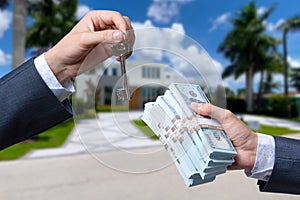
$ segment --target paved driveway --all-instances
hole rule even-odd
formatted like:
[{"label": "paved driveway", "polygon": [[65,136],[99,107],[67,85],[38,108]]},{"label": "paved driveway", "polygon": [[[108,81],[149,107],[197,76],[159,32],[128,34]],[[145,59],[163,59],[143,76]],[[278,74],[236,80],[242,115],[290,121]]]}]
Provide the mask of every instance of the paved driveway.
[{"label": "paved driveway", "polygon": [[[91,200],[106,199],[110,200],[121,199],[139,200],[141,199],[150,200],[154,199],[175,200],[197,199],[220,200],[299,200],[299,196],[276,194],[260,193],[256,185],[256,180],[246,177],[243,171],[230,171],[217,177],[214,182],[190,188],[185,186],[175,166],[171,163],[169,155],[162,147],[159,141],[154,141],[147,138],[128,122],[132,119],[140,117],[141,113],[121,113],[116,116],[108,113],[99,115],[98,120],[86,120],[79,122],[67,142],[62,148],[35,151],[18,161],[0,162],[0,199],[11,200],[54,200]],[[263,120],[259,118],[243,116],[247,120]],[[288,122],[277,121],[276,124],[284,124]],[[290,136],[300,138],[300,134],[295,134]],[[266,120],[270,123],[275,121]]]},{"label": "paved driveway", "polygon": [[[185,186],[177,170],[174,165],[168,165],[163,168],[152,171],[148,169],[153,169],[153,164],[163,162],[170,159],[166,152],[160,147],[146,149],[150,152],[162,152],[154,156],[141,161],[130,160],[118,151],[101,152],[101,157],[106,161],[110,160],[129,169],[142,169],[145,173],[138,173],[124,172],[107,166],[95,159],[90,154],[86,154],[39,159],[31,159],[8,162],[0,162],[0,199],[9,200],[118,200],[187,200],[191,199],[200,200],[202,199],[207,200],[299,200],[300,196],[261,193],[259,192],[254,179],[247,178],[242,171],[229,171],[225,174],[219,175],[214,182],[190,188]],[[144,154],[145,149],[132,149],[131,153],[138,154]]]},{"label": "paved driveway", "polygon": [[64,146],[57,148],[45,149],[32,151],[24,157],[24,159],[33,158],[37,158],[69,155],[87,153],[91,153],[107,151],[139,148],[161,146],[161,143],[157,140],[150,139],[146,136],[136,127],[131,122],[132,120],[141,118],[142,112],[126,112],[122,113],[99,113],[96,119],[82,120],[76,120],[75,117],[76,126]]},{"label": "paved driveway", "polygon": [[[141,118],[143,112],[125,112],[123,113],[99,113],[97,117],[98,118],[86,120],[75,120],[76,124],[76,128],[72,132],[65,145],[61,147],[57,148],[45,149],[32,151],[24,157],[24,159],[49,157],[71,155],[87,153],[93,154],[97,152],[101,152],[117,150],[121,150],[150,147],[158,147],[162,145],[159,141],[150,139],[143,134],[140,130],[131,123],[132,120]],[[246,121],[259,121],[259,123],[268,125],[286,127],[300,131],[300,123],[291,121],[267,117],[262,117],[251,115],[238,115]],[[297,137],[297,135],[293,135],[293,137]]]}]

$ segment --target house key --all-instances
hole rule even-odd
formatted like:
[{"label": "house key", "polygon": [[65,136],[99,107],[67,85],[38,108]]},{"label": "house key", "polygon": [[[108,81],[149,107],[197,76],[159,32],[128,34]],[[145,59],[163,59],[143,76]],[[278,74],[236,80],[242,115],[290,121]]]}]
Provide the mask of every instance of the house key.
[{"label": "house key", "polygon": [[112,52],[114,56],[119,56],[120,58],[121,72],[123,79],[123,84],[121,89],[117,89],[117,96],[119,100],[124,101],[129,101],[131,97],[130,90],[129,92],[129,87],[127,82],[126,69],[125,67],[126,63],[126,56],[129,52],[128,46],[123,42],[122,42],[115,44],[112,48]]}]

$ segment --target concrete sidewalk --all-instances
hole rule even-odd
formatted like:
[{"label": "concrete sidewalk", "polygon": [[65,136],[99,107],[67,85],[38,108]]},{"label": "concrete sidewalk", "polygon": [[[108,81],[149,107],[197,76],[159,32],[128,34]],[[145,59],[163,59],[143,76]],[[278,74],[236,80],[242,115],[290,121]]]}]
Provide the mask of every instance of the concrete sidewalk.
[{"label": "concrete sidewalk", "polygon": [[[137,161],[132,161],[123,155],[121,151],[114,151],[102,153],[94,156],[102,159],[99,160],[89,154],[55,157],[51,158],[22,160],[0,163],[0,199],[11,200],[84,200],[96,200],[100,199],[117,200],[123,199],[138,200],[152,200],[156,199],[169,200],[203,199],[216,200],[299,200],[299,196],[265,193],[259,193],[255,180],[245,177],[243,171],[229,171],[225,174],[219,175],[214,182],[198,186],[191,188],[187,188],[184,184],[174,165],[161,166],[163,169],[158,169],[156,164],[170,161],[166,151],[161,148],[149,148],[147,149],[135,149],[130,153],[140,155],[146,152],[159,152],[153,157]],[[138,174],[122,172],[125,168],[134,170],[137,168],[142,172]],[[113,169],[107,164],[123,166],[121,169]]]}]

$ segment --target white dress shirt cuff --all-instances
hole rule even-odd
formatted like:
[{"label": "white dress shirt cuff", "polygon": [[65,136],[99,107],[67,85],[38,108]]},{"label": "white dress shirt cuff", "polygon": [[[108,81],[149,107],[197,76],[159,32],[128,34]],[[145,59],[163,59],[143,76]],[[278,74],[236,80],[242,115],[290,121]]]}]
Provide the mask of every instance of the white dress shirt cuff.
[{"label": "white dress shirt cuff", "polygon": [[54,94],[58,99],[61,102],[68,98],[71,94],[75,92],[75,90],[72,81],[69,79],[64,82],[61,85],[51,70],[45,59],[44,54],[43,54],[38,57],[34,59],[34,63],[37,70],[40,75],[46,84],[49,88]]},{"label": "white dress shirt cuff", "polygon": [[268,181],[272,173],[275,160],[275,142],[273,137],[268,135],[258,133],[258,145],[257,149],[256,160],[254,166],[252,170],[245,170],[246,175],[249,177],[256,178],[256,179],[264,181]]}]

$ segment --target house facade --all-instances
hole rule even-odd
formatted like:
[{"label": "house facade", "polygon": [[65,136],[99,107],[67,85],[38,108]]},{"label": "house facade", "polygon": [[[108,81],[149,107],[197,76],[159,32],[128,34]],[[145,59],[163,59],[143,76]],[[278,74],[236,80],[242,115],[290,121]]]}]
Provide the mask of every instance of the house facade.
[{"label": "house facade", "polygon": [[[162,95],[165,91],[170,83],[180,81],[177,75],[171,70],[170,70],[168,65],[157,63],[146,63],[135,61],[127,61],[126,66],[128,84],[132,94],[132,98],[129,105],[131,109],[143,109],[144,103],[155,100],[158,95]],[[103,65],[99,65],[94,71],[81,75],[76,80],[76,97],[81,98],[85,101],[91,101],[91,98],[86,94],[90,93],[94,93],[95,103],[98,105],[116,105],[124,103],[117,100],[116,90],[122,87],[122,81],[121,70],[119,62],[113,62],[108,66],[104,67]],[[89,90],[93,91],[88,92]]]}]

